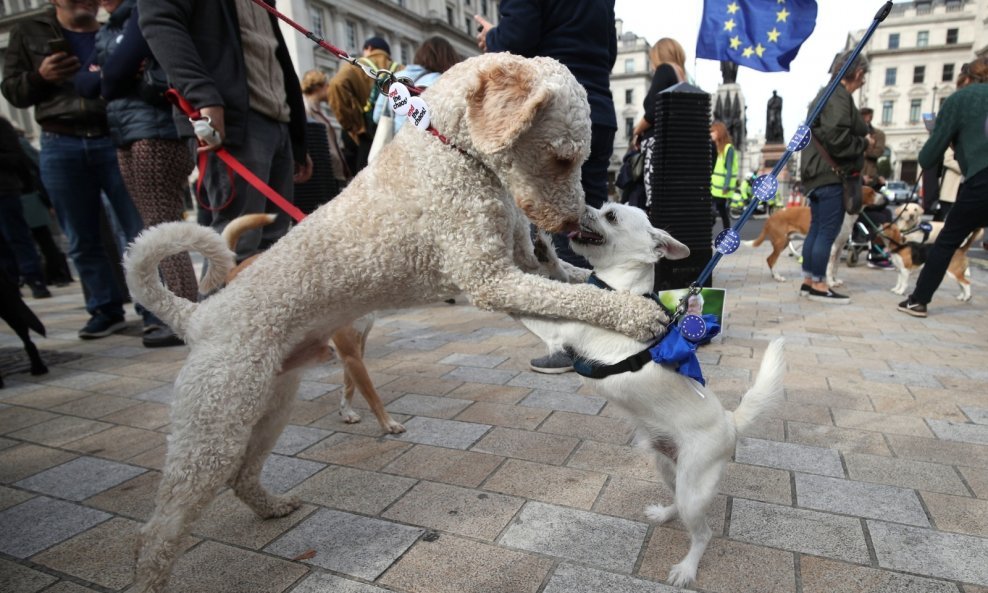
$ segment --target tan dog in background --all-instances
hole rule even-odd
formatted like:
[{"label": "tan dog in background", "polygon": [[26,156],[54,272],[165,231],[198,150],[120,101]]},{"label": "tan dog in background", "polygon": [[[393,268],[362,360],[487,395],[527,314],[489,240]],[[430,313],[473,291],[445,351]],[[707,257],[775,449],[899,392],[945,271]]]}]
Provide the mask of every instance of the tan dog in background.
[{"label": "tan dog in background", "polygon": [[[887,223],[882,226],[881,232],[876,239],[886,249],[898,274],[896,284],[891,290],[895,294],[904,295],[907,289],[910,273],[921,268],[925,264],[928,252],[933,242],[922,242],[910,241],[894,223]],[[968,261],[967,252],[973,243],[981,237],[983,231],[979,229],[970,235],[967,239],[954,253],[948,265],[947,272],[958,284],[961,290],[956,300],[967,302],[972,298],[970,281],[968,277]]]},{"label": "tan dog in background", "polygon": [[[345,423],[357,423],[362,419],[352,405],[355,388],[359,389],[385,433],[398,434],[405,432],[404,426],[393,419],[386,410],[363,362],[366,341],[374,322],[374,315],[366,315],[342,327],[333,334],[331,340],[335,347],[335,352],[342,362],[344,369],[344,388],[341,396],[339,412]],[[230,250],[235,252],[238,239],[244,232],[260,228],[275,221],[275,214],[253,214],[238,217],[228,224],[221,235]],[[333,355],[326,352],[328,344],[305,344],[303,348],[296,348],[286,361],[285,371],[297,369],[321,362],[328,362]],[[228,275],[225,282],[229,283],[258,256],[254,255],[238,265]]]},{"label": "tan dog in background", "polygon": [[[759,237],[752,241],[744,241],[745,246],[758,248],[766,239],[771,243],[773,250],[766,260],[770,271],[774,279],[779,282],[783,282],[787,279],[775,271],[774,267],[779,257],[787,247],[792,234],[800,234],[804,236],[808,234],[811,221],[810,206],[797,206],[784,209],[773,214],[767,219]],[[835,273],[839,260],[839,255],[850,234],[856,216],[846,214],[841,229],[832,247],[827,269],[827,282],[831,287],[840,285],[844,282],[836,278]],[[878,205],[884,203],[884,196],[865,185],[862,189],[862,205]]]}]

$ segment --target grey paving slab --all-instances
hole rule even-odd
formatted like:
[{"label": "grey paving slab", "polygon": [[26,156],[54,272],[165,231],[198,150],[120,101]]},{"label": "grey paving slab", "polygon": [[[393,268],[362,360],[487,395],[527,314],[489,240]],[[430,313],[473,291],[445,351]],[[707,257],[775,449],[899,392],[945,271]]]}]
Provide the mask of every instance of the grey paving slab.
[{"label": "grey paving slab", "polygon": [[302,381],[296,394],[299,399],[306,401],[310,401],[318,398],[340,387],[338,384],[332,384],[310,381]]},{"label": "grey paving slab", "polygon": [[18,487],[68,500],[81,501],[140,475],[148,471],[143,468],[92,457],[80,457],[39,473],[14,483]]},{"label": "grey paving slab", "polygon": [[76,371],[67,374],[63,377],[52,380],[44,381],[45,385],[52,386],[83,390],[88,388],[117,378],[117,376],[105,373],[81,371]]},{"label": "grey paving slab", "polygon": [[936,580],[905,574],[855,565],[809,556],[802,556],[800,574],[803,593],[958,593],[957,585],[948,581]]},{"label": "grey paving slab", "polygon": [[844,474],[839,455],[835,450],[793,443],[780,442],[750,438],[740,438],[737,444],[735,458],[736,462],[838,477],[842,477]]},{"label": "grey paving slab", "polygon": [[49,547],[74,536],[98,524],[111,518],[110,514],[71,503],[40,496],[0,512],[0,552],[18,558],[25,559]]},{"label": "grey paving slab", "polygon": [[525,387],[534,389],[560,391],[573,393],[578,390],[582,384],[581,379],[573,373],[569,373],[558,375],[550,375],[531,372],[521,372],[508,383],[509,386]]},{"label": "grey paving slab", "polygon": [[440,364],[445,364],[459,366],[493,369],[508,359],[509,357],[492,355],[480,355],[460,354],[458,353],[447,356],[439,361]]},{"label": "grey paving slab", "polygon": [[329,507],[373,515],[378,514],[402,496],[415,484],[416,480],[392,475],[361,470],[348,467],[330,466],[304,482],[292,492],[304,500]]},{"label": "grey paving slab", "polygon": [[[988,407],[964,406],[960,406],[961,410],[966,414],[971,421],[977,424],[988,425]],[[988,380],[988,372],[986,372],[986,380]]]},{"label": "grey paving slab", "polygon": [[524,499],[433,482],[420,482],[382,514],[383,518],[484,540],[491,541],[500,533],[524,503]]},{"label": "grey paving slab", "polygon": [[375,586],[346,579],[329,574],[316,572],[309,575],[296,587],[292,589],[292,593],[387,593],[389,591]]},{"label": "grey paving slab", "polygon": [[164,404],[170,404],[174,401],[173,384],[167,384],[144,392],[136,395],[133,397],[136,399]]},{"label": "grey paving slab", "polygon": [[849,477],[854,480],[892,485],[929,492],[939,492],[958,495],[968,495],[968,490],[954,468],[948,465],[875,455],[848,453],[844,458]]},{"label": "grey paving slab", "polygon": [[265,548],[266,552],[286,558],[293,558],[313,549],[317,554],[304,562],[340,573],[368,580],[374,580],[407,550],[423,534],[424,530],[381,520],[328,509],[321,509],[273,543]]},{"label": "grey paving slab", "polygon": [[543,592],[546,593],[673,593],[681,589],[653,582],[568,563],[563,563],[557,568]]},{"label": "grey paving slab", "polygon": [[627,573],[632,571],[644,541],[648,528],[646,524],[584,511],[535,502],[529,502],[506,530],[499,543],[505,546],[563,558],[609,570]]},{"label": "grey paving slab", "polygon": [[424,416],[435,418],[449,419],[456,415],[472,404],[472,400],[460,399],[427,395],[407,394],[385,406],[389,412],[397,414],[406,414],[414,416]]},{"label": "grey paving slab", "polygon": [[271,455],[266,461],[261,473],[261,484],[275,493],[285,493],[326,467],[326,464],[282,455]]},{"label": "grey paving slab", "polygon": [[897,487],[808,474],[796,473],[795,480],[798,506],[813,509],[925,527],[931,526],[916,491]]},{"label": "grey paving slab", "polygon": [[388,435],[387,438],[422,444],[466,450],[485,434],[492,426],[484,424],[479,424],[423,417],[415,417],[403,423],[407,431],[399,435]]},{"label": "grey paving slab", "polygon": [[597,415],[606,403],[606,399],[601,397],[547,390],[536,390],[524,398],[520,404],[525,406],[591,415]]},{"label": "grey paving slab", "polygon": [[279,437],[272,452],[284,455],[294,455],[310,447],[325,438],[333,434],[333,431],[315,427],[291,425],[287,425]]},{"label": "grey paving slab", "polygon": [[730,537],[737,540],[863,564],[869,563],[869,554],[859,519],[735,498],[732,510]]},{"label": "grey paving slab", "polygon": [[988,445],[988,425],[982,424],[973,424],[954,422],[946,420],[928,419],[927,421],[936,436],[941,439],[946,440],[978,444]]},{"label": "grey paving slab", "polygon": [[964,535],[945,533],[914,527],[877,521],[866,521],[878,560],[879,565],[884,568],[983,585],[988,585],[988,539]]},{"label": "grey paving slab", "polygon": [[57,578],[25,566],[20,565],[0,558],[0,591],[7,593],[35,593],[56,582]]},{"label": "grey paving slab", "polygon": [[932,375],[923,372],[899,370],[861,369],[861,374],[865,380],[882,383],[906,385],[935,388],[940,388],[944,386]]},{"label": "grey paving slab", "polygon": [[514,378],[518,373],[514,371],[462,366],[442,376],[443,379],[485,384],[502,385],[506,384]]}]

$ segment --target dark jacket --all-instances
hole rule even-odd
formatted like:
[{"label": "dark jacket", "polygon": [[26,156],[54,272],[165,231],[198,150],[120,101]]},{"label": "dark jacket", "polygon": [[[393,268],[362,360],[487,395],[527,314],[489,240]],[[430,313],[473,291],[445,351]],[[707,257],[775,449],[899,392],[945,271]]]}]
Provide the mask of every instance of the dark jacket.
[{"label": "dark jacket", "polygon": [[947,147],[953,142],[955,155],[962,174],[969,178],[988,168],[988,83],[975,83],[953,93],[943,104],[936,118],[934,129],[918,155],[919,164],[926,169],[932,168],[943,155]]},{"label": "dark jacket", "polygon": [[[834,93],[829,100],[816,121],[812,122],[811,129],[814,138],[819,141],[831,158],[844,173],[861,172],[867,141],[868,128],[855,105],[852,97],[842,84],[838,84]],[[811,142],[802,153],[801,174],[804,191],[808,192],[820,186],[842,183],[841,179],[833,170],[833,166],[818,150],[815,142]],[[810,111],[815,107],[823,92],[822,89],[811,104]]]},{"label": "dark jacket", "polygon": [[652,80],[648,91],[643,102],[643,106],[645,111],[644,118],[651,126],[643,133],[643,139],[648,138],[653,136],[656,130],[654,123],[655,113],[655,103],[658,98],[659,93],[679,83],[678,77],[675,68],[668,64],[660,64],[653,74]]},{"label": "dark jacket", "polygon": [[[3,79],[0,88],[4,97],[15,107],[24,108],[35,107],[35,118],[43,130],[53,132],[85,137],[105,136],[108,131],[104,101],[97,99],[82,99],[76,91],[71,79],[61,84],[55,84],[44,80],[38,72],[39,65],[49,53],[48,40],[63,38],[62,30],[55,17],[55,9],[51,8],[43,13],[26,19],[13,27],[4,60]],[[81,62],[88,56],[78,56]]]},{"label": "dark jacket", "polygon": [[[223,106],[226,131],[226,143],[232,146],[243,145],[247,140],[246,118],[249,108],[246,68],[241,44],[239,23],[234,0],[138,0],[140,27],[157,60],[161,63],[168,75],[169,81],[194,107]],[[290,130],[295,161],[302,164],[306,161],[305,140],[306,116],[299,82],[277,21],[273,15],[271,21],[278,44],[276,55],[283,71],[285,88],[291,113]],[[192,136],[192,130],[186,117],[176,112],[175,118],[181,135]],[[273,6],[274,0],[266,0]]]},{"label": "dark jacket", "polygon": [[[152,105],[142,99],[138,85],[138,69],[135,65],[132,71],[124,75],[127,89],[123,96],[108,101],[106,109],[111,136],[116,146],[128,146],[137,140],[150,139],[175,139],[179,137],[170,106],[163,107]],[[115,53],[131,51],[132,44],[121,45],[128,36],[140,34],[137,22],[136,0],[124,0],[113,13],[97,34],[95,53],[83,66],[82,72],[76,76],[76,87],[81,96],[95,98],[105,94],[102,89],[108,85],[102,84],[109,72],[106,66],[111,59],[126,57]],[[97,72],[88,72],[89,64],[95,64],[104,68],[102,76]]]},{"label": "dark jacket", "polygon": [[488,52],[506,51],[527,57],[544,56],[553,58],[564,64],[587,91],[591,110],[591,123],[617,129],[617,121],[609,83],[610,77],[617,55],[617,44],[613,0],[502,0],[499,5],[500,23],[485,36]]},{"label": "dark jacket", "polygon": [[20,144],[18,136],[12,124],[5,118],[0,115],[0,199],[7,198],[18,199],[20,194],[33,190],[33,181],[30,175],[31,170],[30,163]]}]

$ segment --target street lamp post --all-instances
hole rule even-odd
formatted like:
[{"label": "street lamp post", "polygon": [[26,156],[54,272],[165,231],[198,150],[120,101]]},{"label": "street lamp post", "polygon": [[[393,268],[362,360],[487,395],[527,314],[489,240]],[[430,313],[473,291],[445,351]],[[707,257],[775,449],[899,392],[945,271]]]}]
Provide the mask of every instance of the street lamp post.
[{"label": "street lamp post", "polygon": [[937,84],[932,87],[933,94],[932,92],[932,101],[931,112],[935,113],[936,111],[936,96],[938,89]]}]

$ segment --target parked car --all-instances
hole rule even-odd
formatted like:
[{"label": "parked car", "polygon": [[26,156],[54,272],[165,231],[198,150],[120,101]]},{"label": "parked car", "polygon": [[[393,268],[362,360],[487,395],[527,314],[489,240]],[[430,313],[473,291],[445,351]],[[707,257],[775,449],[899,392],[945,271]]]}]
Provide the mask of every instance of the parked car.
[{"label": "parked car", "polygon": [[903,181],[888,181],[885,185],[882,190],[889,202],[893,204],[899,204],[907,202],[914,201],[913,190],[912,186]]}]

